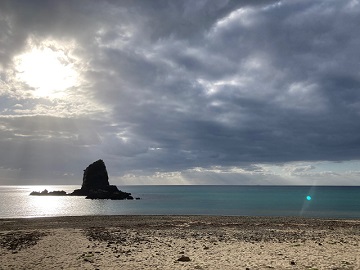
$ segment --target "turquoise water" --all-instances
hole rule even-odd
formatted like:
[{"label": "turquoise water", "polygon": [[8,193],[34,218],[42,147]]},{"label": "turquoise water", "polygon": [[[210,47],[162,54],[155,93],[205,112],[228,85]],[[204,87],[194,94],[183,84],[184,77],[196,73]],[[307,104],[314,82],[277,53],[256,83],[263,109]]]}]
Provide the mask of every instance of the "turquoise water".
[{"label": "turquoise water", "polygon": [[63,190],[70,192],[80,186],[0,186],[0,218],[56,216],[103,215],[226,215],[249,216],[294,216],[340,218],[360,218],[360,187],[322,186],[313,187],[309,186],[118,186],[121,190],[132,193],[134,197],[141,197],[141,200],[125,201],[97,200],[87,200],[82,197],[48,197],[28,196],[31,191],[41,191],[46,187],[49,191],[56,190]]}]

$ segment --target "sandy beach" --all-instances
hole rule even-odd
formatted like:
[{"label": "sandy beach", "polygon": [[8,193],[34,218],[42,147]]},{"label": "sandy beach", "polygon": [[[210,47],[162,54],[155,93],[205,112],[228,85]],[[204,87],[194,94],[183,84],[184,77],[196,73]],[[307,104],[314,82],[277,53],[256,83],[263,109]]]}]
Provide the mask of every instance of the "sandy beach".
[{"label": "sandy beach", "polygon": [[16,219],[0,219],[0,269],[252,269],[338,269],[360,269],[360,220],[337,220],[290,218],[240,217],[181,216],[86,216],[82,217],[63,217]]}]

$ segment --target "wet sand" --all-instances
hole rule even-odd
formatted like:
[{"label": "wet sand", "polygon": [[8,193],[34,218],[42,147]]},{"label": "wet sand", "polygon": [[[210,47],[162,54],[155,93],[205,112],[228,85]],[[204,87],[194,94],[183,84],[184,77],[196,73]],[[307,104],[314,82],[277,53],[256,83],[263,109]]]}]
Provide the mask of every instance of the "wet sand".
[{"label": "wet sand", "polygon": [[339,220],[292,218],[184,216],[86,216],[82,217],[67,217],[12,219],[0,219],[0,269],[218,269],[326,269],[360,269],[360,220]]}]

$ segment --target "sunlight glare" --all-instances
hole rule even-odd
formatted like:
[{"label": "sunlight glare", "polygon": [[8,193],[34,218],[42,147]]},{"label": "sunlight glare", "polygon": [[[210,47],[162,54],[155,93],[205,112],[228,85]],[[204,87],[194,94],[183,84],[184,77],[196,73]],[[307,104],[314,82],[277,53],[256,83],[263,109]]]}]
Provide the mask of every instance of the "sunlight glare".
[{"label": "sunlight glare", "polygon": [[65,54],[63,50],[58,50],[47,47],[41,48],[34,48],[29,52],[20,55],[15,58],[15,62],[17,73],[17,79],[25,83],[34,89],[34,96],[39,97],[56,98],[65,95],[65,90],[76,85],[78,79],[78,75],[69,57]]}]

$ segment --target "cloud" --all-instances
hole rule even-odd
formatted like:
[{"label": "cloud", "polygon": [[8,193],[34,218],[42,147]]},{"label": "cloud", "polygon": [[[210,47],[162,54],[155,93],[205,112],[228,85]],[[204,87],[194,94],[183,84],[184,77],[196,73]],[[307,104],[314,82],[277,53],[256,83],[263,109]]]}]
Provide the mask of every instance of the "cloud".
[{"label": "cloud", "polygon": [[[24,161],[28,156],[0,160],[6,169],[32,170],[35,160],[45,170],[60,171],[69,167],[68,175],[79,173],[90,159],[103,158],[118,181],[165,181],[187,183],[302,183],[318,162],[349,162],[360,158],[359,120],[360,106],[359,46],[360,38],[358,27],[360,11],[358,1],[206,1],[97,1],[39,1],[29,3],[21,1],[1,1],[0,6],[0,113],[1,149],[12,152],[25,149],[35,156],[34,161]],[[35,97],[34,88],[16,79],[14,58],[30,50],[29,46],[49,46],[54,50],[59,50],[81,79],[60,98]],[[264,171],[266,166],[287,165],[304,161],[306,166],[278,172]],[[331,181],[341,184],[342,173],[335,173]],[[53,161],[46,158],[52,152],[58,153]],[[256,174],[248,168],[263,168]]]}]

